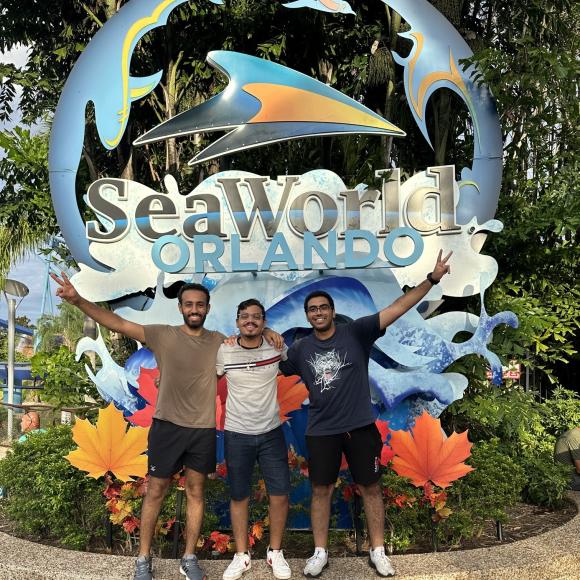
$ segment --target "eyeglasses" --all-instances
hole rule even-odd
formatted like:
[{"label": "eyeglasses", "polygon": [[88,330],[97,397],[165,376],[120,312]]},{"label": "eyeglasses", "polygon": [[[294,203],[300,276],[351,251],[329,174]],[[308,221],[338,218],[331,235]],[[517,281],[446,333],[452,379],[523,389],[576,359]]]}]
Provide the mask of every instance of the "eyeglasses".
[{"label": "eyeglasses", "polygon": [[328,304],[323,304],[319,306],[311,306],[307,308],[307,312],[312,314],[316,313],[321,312],[321,313],[330,311],[332,307]]},{"label": "eyeglasses", "polygon": [[259,321],[265,318],[263,315],[258,313],[252,314],[247,313],[243,313],[238,315],[238,319],[243,320],[249,320],[250,318],[256,321]]}]

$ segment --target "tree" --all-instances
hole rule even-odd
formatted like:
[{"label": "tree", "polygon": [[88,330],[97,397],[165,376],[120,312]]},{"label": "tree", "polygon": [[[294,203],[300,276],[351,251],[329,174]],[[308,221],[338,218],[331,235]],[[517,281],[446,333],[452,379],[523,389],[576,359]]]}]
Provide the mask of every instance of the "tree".
[{"label": "tree", "polygon": [[47,134],[34,135],[27,129],[17,127],[11,131],[0,132],[0,148],[6,153],[0,160],[1,189],[0,218],[0,279],[4,278],[13,264],[23,257],[31,250],[37,249],[47,241],[48,237],[58,231],[49,191],[47,162],[48,152],[48,141]]},{"label": "tree", "polygon": [[[230,0],[222,8],[204,0],[175,8],[166,27],[154,30],[140,41],[130,65],[135,76],[162,69],[166,72],[158,88],[133,108],[125,138],[115,153],[105,152],[98,142],[90,109],[88,113],[83,158],[76,183],[79,196],[91,181],[104,175],[131,177],[160,190],[165,172],[174,174],[185,192],[210,173],[229,168],[249,168],[263,175],[301,173],[321,166],[335,171],[351,186],[361,182],[374,184],[374,170],[395,163],[407,176],[443,161],[466,167],[472,152],[473,129],[466,110],[452,93],[442,90],[433,95],[426,112],[433,150],[427,145],[412,119],[403,89],[400,69],[394,65],[390,51],[406,54],[410,44],[397,34],[410,28],[397,13],[376,0],[356,2],[357,17],[340,17],[311,10],[286,10],[273,0]],[[577,362],[579,277],[578,272],[578,141],[578,6],[570,0],[507,2],[503,0],[433,0],[433,4],[453,23],[474,50],[482,81],[490,86],[498,102],[505,142],[504,184],[497,217],[505,223],[504,232],[490,237],[485,249],[498,259],[501,274],[486,296],[489,310],[515,310],[521,321],[520,330],[497,329],[492,348],[507,357],[520,356],[550,377],[573,387],[569,362]],[[406,131],[406,140],[358,136],[297,140],[240,153],[191,168],[181,161],[192,158],[210,139],[203,135],[133,149],[130,141],[158,123],[210,98],[225,87],[225,80],[211,70],[204,60],[209,49],[235,50],[273,60],[321,80],[359,100]],[[3,66],[0,93],[0,117],[10,115],[8,99],[16,83],[23,86],[22,106],[26,123],[56,109],[56,99],[76,58],[96,31],[125,2],[64,0],[48,11],[39,2],[6,0],[0,18],[0,50],[22,43],[31,48],[27,69]],[[31,172],[41,176],[44,167],[29,160],[35,150],[24,136],[10,137],[12,185],[1,190],[0,224],[16,224],[24,209],[36,216],[32,192],[18,205],[17,186]],[[38,240],[56,229],[51,212],[46,221],[31,220],[29,240]],[[2,238],[0,228],[0,267],[29,243],[11,246],[7,235]],[[43,211],[50,212],[47,189],[39,186],[37,192]],[[31,152],[21,158],[16,155],[21,149]],[[475,299],[470,306],[479,313]]]},{"label": "tree", "polygon": [[85,321],[85,315],[78,309],[74,306],[66,302],[61,302],[58,306],[58,315],[43,314],[39,319],[37,325],[37,350],[44,352],[52,352],[63,346],[72,351],[74,351],[77,341],[85,335],[83,329]]},{"label": "tree", "polygon": [[579,148],[577,95],[579,78],[578,49],[579,7],[569,0],[558,0],[547,5],[535,0],[527,0],[516,4],[497,1],[474,3],[478,8],[472,18],[481,46],[475,57],[483,73],[482,80],[491,86],[498,103],[505,139],[505,161],[503,189],[497,216],[506,226],[503,232],[489,239],[489,250],[498,259],[501,276],[489,294],[490,306],[495,310],[512,309],[519,315],[521,327],[517,330],[503,329],[495,340],[506,356],[514,355],[535,368],[542,369],[551,381],[563,380],[571,388],[578,388],[573,369],[578,363],[578,329],[580,325],[580,312],[577,306],[580,295],[580,253],[578,238],[580,231],[579,166],[576,152]]}]

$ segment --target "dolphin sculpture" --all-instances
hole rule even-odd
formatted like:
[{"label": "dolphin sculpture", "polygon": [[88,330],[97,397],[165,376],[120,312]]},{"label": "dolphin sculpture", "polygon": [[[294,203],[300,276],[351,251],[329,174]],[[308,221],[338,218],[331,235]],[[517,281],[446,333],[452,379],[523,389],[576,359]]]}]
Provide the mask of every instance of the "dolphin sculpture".
[{"label": "dolphin sculpture", "polygon": [[164,122],[137,139],[133,144],[140,145],[161,140],[204,132],[231,131],[207,147],[189,162],[194,164],[238,151],[286,140],[315,136],[359,133],[404,136],[404,132],[358,102],[317,80],[281,65],[245,54],[227,51],[211,51],[207,57],[208,63],[224,73],[231,80],[223,92],[207,101]]},{"label": "dolphin sculpture", "polygon": [[410,31],[398,34],[414,43],[409,55],[404,58],[397,54],[393,54],[395,61],[404,67],[404,81],[405,91],[413,117],[427,142],[431,145],[426,124],[425,112],[429,98],[437,90],[444,88],[452,90],[464,101],[471,115],[474,132],[474,158],[472,168],[463,168],[461,194],[457,210],[457,223],[466,224],[475,216],[481,224],[494,217],[501,185],[503,148],[501,130],[494,100],[486,86],[476,84],[473,78],[475,67],[463,68],[459,61],[472,57],[473,53],[459,33],[445,17],[426,0],[381,0],[387,5],[397,11],[411,27]]},{"label": "dolphin sculpture", "polygon": [[[93,103],[98,134],[104,147],[110,150],[118,146],[126,130],[132,102],[144,97],[154,89],[161,79],[162,71],[143,77],[130,76],[131,59],[135,48],[140,39],[154,28],[165,25],[172,10],[188,0],[140,0],[125,4],[97,33],[80,56],[67,80],[57,107],[50,138],[49,161],[50,186],[53,203],[60,228],[76,260],[100,271],[106,271],[105,267],[93,259],[89,252],[89,245],[85,235],[85,226],[76,203],[76,177],[84,141],[86,108],[89,103]],[[210,0],[215,4],[221,4],[223,0]]]}]

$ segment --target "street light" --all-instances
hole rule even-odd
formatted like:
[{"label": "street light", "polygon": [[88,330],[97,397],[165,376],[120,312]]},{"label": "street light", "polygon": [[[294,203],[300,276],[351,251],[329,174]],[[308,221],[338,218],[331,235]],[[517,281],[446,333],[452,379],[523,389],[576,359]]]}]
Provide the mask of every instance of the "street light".
[{"label": "street light", "polygon": [[[8,412],[7,435],[8,441],[12,440],[13,422],[14,384],[14,363],[15,341],[15,319],[16,309],[24,297],[28,295],[29,291],[28,287],[24,284],[15,280],[5,279],[3,292],[7,302],[8,314],[8,344],[7,377],[8,403]],[[17,304],[16,299],[20,299]]]}]

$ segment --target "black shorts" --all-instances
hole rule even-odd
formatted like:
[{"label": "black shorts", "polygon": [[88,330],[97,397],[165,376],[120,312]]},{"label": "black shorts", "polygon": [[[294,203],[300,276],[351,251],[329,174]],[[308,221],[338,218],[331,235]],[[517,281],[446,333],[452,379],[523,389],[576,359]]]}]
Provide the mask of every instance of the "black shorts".
[{"label": "black shorts", "polygon": [[184,466],[203,474],[214,473],[216,468],[216,430],[212,428],[189,428],[176,425],[168,421],[153,419],[148,438],[148,473],[152,476],[162,478],[168,478],[180,471]]},{"label": "black shorts", "polygon": [[309,454],[309,476],[312,483],[319,485],[327,485],[334,484],[337,480],[343,453],[346,457],[352,477],[355,483],[366,486],[378,482],[381,476],[380,459],[383,443],[379,431],[374,423],[345,433],[323,436],[306,436],[306,442]]}]

